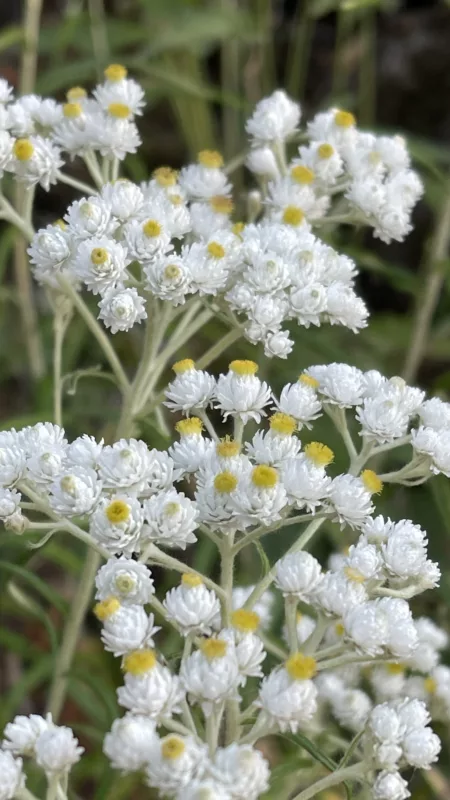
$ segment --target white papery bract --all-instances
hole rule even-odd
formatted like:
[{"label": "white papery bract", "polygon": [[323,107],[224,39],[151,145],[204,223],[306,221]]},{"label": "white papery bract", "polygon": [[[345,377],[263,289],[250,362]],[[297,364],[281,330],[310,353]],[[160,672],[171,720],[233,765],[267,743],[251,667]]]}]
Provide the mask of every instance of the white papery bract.
[{"label": "white papery bract", "polygon": [[35,747],[35,755],[37,764],[50,776],[67,773],[74,764],[78,762],[85,749],[78,745],[78,741],[74,736],[70,728],[63,726],[51,726],[42,732],[36,742]]},{"label": "white papery bract", "polygon": [[257,703],[273,724],[282,731],[296,732],[298,728],[311,720],[317,708],[317,690],[313,682],[309,679],[301,680],[292,679],[286,669],[283,667],[274,671],[267,677],[262,682]]},{"label": "white papery bract", "polygon": [[151,756],[147,764],[146,773],[147,782],[152,787],[156,787],[164,795],[172,795],[179,791],[192,780],[204,772],[207,756],[206,745],[200,744],[192,737],[181,736],[170,734],[160,740],[153,749]]},{"label": "white papery bract", "polygon": [[113,768],[118,769],[125,773],[139,771],[144,768],[152,756],[157,743],[157,736],[155,723],[149,718],[143,715],[134,715],[128,712],[124,717],[114,720],[111,730],[105,737],[103,745],[103,751],[108,758]]},{"label": "white papery bract", "polygon": [[105,600],[109,597],[116,596],[122,604],[130,604],[143,605],[148,603],[154,592],[154,585],[150,570],[143,564],[122,556],[118,558],[111,558],[100,568],[96,576],[96,596],[100,601]]},{"label": "white papery bract", "polygon": [[163,602],[169,617],[175,621],[185,635],[189,633],[196,632],[207,634],[211,633],[213,624],[220,612],[220,605],[216,595],[205,587],[200,578],[192,574],[184,574],[181,585],[171,590],[167,593]]},{"label": "white papery bract", "polygon": [[248,798],[248,800],[255,800],[268,789],[269,770],[267,762],[261,752],[248,745],[240,745],[234,743],[225,748],[219,748],[216,753],[210,769],[211,774],[228,790],[232,798]]},{"label": "white papery bract", "polygon": [[283,593],[285,595],[293,594],[301,599],[307,599],[310,594],[315,590],[320,583],[322,572],[319,562],[307,552],[301,552],[288,555],[276,563],[276,584]]},{"label": "white papery bract", "polygon": [[50,714],[45,718],[36,714],[32,714],[29,716],[20,715],[15,717],[14,720],[6,725],[4,731],[4,738],[2,746],[5,750],[11,750],[15,755],[34,756],[36,743],[40,735],[50,727],[52,727],[52,722]]},{"label": "white papery bract", "polygon": [[6,750],[0,749],[0,772],[1,776],[0,791],[0,800],[13,800],[16,794],[25,784],[25,776],[22,770],[22,759],[14,757],[10,751]]}]

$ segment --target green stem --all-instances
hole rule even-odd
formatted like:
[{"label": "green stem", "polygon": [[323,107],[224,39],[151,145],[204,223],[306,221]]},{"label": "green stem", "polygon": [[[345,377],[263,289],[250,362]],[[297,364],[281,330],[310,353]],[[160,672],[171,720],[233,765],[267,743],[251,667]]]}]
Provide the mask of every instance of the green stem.
[{"label": "green stem", "polygon": [[186,564],[160,550],[155,544],[150,543],[139,560],[143,563],[147,563],[147,561],[161,565],[180,573],[191,573],[201,578],[205,585],[217,593],[221,599],[224,595],[222,588],[213,581]]},{"label": "green stem", "polygon": [[292,655],[298,651],[297,625],[296,615],[298,600],[294,595],[288,595],[285,599],[285,616],[287,631],[287,636],[290,652]]},{"label": "green stem", "polygon": [[64,309],[57,308],[53,320],[54,345],[53,352],[53,394],[54,416],[54,421],[56,425],[62,426],[62,355],[64,339],[69,319]]},{"label": "green stem", "polygon": [[74,178],[73,177],[59,171],[57,175],[59,181],[76,189],[80,191],[84,194],[92,195],[97,193],[96,188]]},{"label": "green stem", "polygon": [[98,79],[102,78],[102,69],[105,65],[109,56],[109,47],[106,24],[106,18],[104,6],[102,0],[88,0],[88,9],[90,21],[90,27],[92,43],[96,63]]},{"label": "green stem", "polygon": [[362,782],[365,770],[365,766],[363,762],[340,769],[321,779],[302,791],[295,795],[291,800],[308,800],[323,791],[331,787],[339,784],[348,780],[357,780]]},{"label": "green stem", "polygon": [[232,601],[233,580],[234,560],[233,546],[234,538],[234,534],[228,534],[224,539],[222,543],[221,554],[221,577],[222,599],[222,627],[228,627],[231,623]]},{"label": "green stem", "polygon": [[63,707],[69,678],[68,674],[76,651],[80,631],[88,608],[91,601],[92,589],[96,573],[100,564],[100,556],[90,550],[87,555],[77,590],[72,602],[70,613],[65,626],[63,637],[54,668],[53,678],[48,701],[48,710],[52,715],[54,722],[58,721]]},{"label": "green stem", "polygon": [[315,21],[311,13],[312,9],[312,0],[305,0],[297,3],[297,11],[292,25],[293,35],[293,39],[288,50],[287,65],[285,83],[289,94],[295,99],[302,99],[304,94],[310,56],[313,39]]}]

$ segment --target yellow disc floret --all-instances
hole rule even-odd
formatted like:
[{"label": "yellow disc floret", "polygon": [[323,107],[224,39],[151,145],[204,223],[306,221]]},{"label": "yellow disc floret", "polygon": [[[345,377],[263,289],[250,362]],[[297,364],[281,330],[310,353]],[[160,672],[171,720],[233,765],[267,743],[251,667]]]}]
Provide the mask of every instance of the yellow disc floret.
[{"label": "yellow disc floret", "polygon": [[142,228],[144,235],[149,238],[153,238],[159,236],[162,231],[162,226],[158,221],[153,219],[148,219],[144,224]]},{"label": "yellow disc floret", "polygon": [[232,227],[232,233],[239,237],[240,238],[242,238],[241,235],[245,227],[245,223],[243,222],[236,222]]},{"label": "yellow disc floret", "polygon": [[151,649],[135,650],[124,657],[122,667],[124,671],[135,676],[140,676],[153,669],[156,665],[157,661],[155,652]]},{"label": "yellow disc floret", "polygon": [[165,188],[170,187],[175,185],[177,181],[177,171],[167,166],[163,166],[158,168],[153,172],[153,176],[157,183],[161,186]]},{"label": "yellow disc floret", "polygon": [[281,412],[277,412],[272,415],[269,421],[270,428],[277,433],[283,435],[292,435],[295,431],[297,427],[296,420],[292,416],[285,414]]},{"label": "yellow disc floret", "polygon": [[320,159],[326,160],[330,159],[334,154],[335,151],[332,145],[328,143],[324,143],[319,146],[317,152]]},{"label": "yellow disc floret", "polygon": [[130,507],[125,501],[121,500],[114,500],[105,508],[105,513],[109,521],[113,524],[117,524],[125,522],[129,519],[130,515]]},{"label": "yellow disc floret", "polygon": [[209,202],[211,207],[215,212],[227,215],[231,214],[233,210],[234,206],[232,199],[225,196],[220,195],[216,195],[211,198]]},{"label": "yellow disc floret", "polygon": [[437,682],[434,678],[430,677],[427,677],[424,681],[424,685],[425,691],[429,693],[430,694],[435,694],[435,693],[437,689]]},{"label": "yellow disc floret", "polygon": [[200,646],[200,648],[203,653],[208,660],[212,660],[222,658],[226,655],[227,649],[227,642],[221,639],[210,638],[205,640]]},{"label": "yellow disc floret", "polygon": [[108,260],[109,256],[108,251],[104,248],[94,248],[91,252],[91,256],[90,256],[92,264],[97,265],[101,265],[105,264]]},{"label": "yellow disc floret", "polygon": [[131,114],[131,110],[129,106],[123,103],[117,102],[113,102],[108,105],[108,113],[115,118],[120,119],[127,119]]},{"label": "yellow disc floret", "polygon": [[96,617],[101,621],[105,621],[119,610],[121,606],[120,602],[115,596],[111,596],[100,602],[95,605],[93,611]]},{"label": "yellow disc floret", "polygon": [[207,246],[207,251],[210,256],[217,259],[221,259],[225,257],[226,252],[224,247],[219,243],[215,241],[211,241]]},{"label": "yellow disc floret", "polygon": [[119,574],[115,580],[115,585],[117,589],[120,593],[124,595],[128,595],[135,588],[136,584],[136,579],[132,575],[126,574]]},{"label": "yellow disc floret", "polygon": [[372,494],[378,494],[382,492],[383,486],[382,482],[376,473],[373,470],[367,469],[363,470],[360,476],[366,489]]},{"label": "yellow disc floret", "polygon": [[203,584],[202,578],[198,575],[193,573],[184,573],[181,578],[181,582],[185,587],[193,588],[199,586]]},{"label": "yellow disc floret", "polygon": [[68,102],[63,105],[63,115],[67,118],[75,118],[79,117],[82,113],[82,106],[77,102]]},{"label": "yellow disc floret", "polygon": [[405,671],[405,666],[401,663],[388,663],[386,666],[387,672],[392,675],[403,674]]},{"label": "yellow disc floret", "polygon": [[350,566],[346,566],[344,569],[344,573],[348,580],[355,583],[362,583],[365,581],[365,577],[356,569]]},{"label": "yellow disc floret", "polygon": [[275,468],[266,464],[262,464],[253,468],[251,478],[254,485],[259,488],[270,489],[274,487],[278,482],[279,479],[278,472]]},{"label": "yellow disc floret", "polygon": [[240,451],[241,447],[239,443],[227,436],[216,444],[216,452],[219,457],[226,458],[232,458],[238,455]]},{"label": "yellow disc floret", "polygon": [[181,374],[188,371],[195,369],[195,364],[192,359],[186,358],[174,363],[172,367],[173,371],[177,374]]},{"label": "yellow disc floret", "polygon": [[67,101],[70,103],[87,97],[87,92],[84,88],[79,86],[76,86],[69,89],[66,94]]},{"label": "yellow disc floret", "polygon": [[177,432],[183,435],[190,435],[201,434],[203,428],[203,424],[201,420],[197,417],[192,417],[185,419],[181,420],[177,423],[175,427]]},{"label": "yellow disc floret", "polygon": [[117,82],[122,80],[127,77],[127,69],[123,65],[119,64],[110,64],[104,71],[104,75],[106,79],[113,82]]},{"label": "yellow disc floret", "polygon": [[342,622],[337,622],[335,625],[335,631],[337,635],[341,637],[344,635],[345,631],[344,624],[343,626]]},{"label": "yellow disc floret", "polygon": [[164,507],[164,513],[165,517],[171,517],[175,516],[179,513],[181,509],[181,505],[176,502],[172,501],[167,503],[166,503]]},{"label": "yellow disc floret", "polygon": [[315,180],[315,175],[313,171],[309,168],[303,165],[297,165],[291,168],[291,176],[293,180],[301,184],[310,184]]},{"label": "yellow disc floret", "polygon": [[350,112],[340,110],[335,113],[334,117],[334,121],[337,126],[344,128],[348,128],[354,125],[356,121],[354,115]]},{"label": "yellow disc floret", "polygon": [[299,207],[292,205],[290,205],[285,208],[283,213],[282,218],[283,223],[296,227],[300,225],[303,221],[305,216],[303,210]]},{"label": "yellow disc floret", "polygon": [[313,657],[305,655],[299,652],[297,652],[288,659],[285,664],[286,671],[287,671],[292,680],[304,680],[311,679],[316,673],[316,661]]},{"label": "yellow disc floret", "polygon": [[305,446],[305,453],[310,461],[312,461],[315,466],[328,466],[334,459],[334,453],[329,447],[322,443],[318,442],[311,442]]},{"label": "yellow disc floret", "polygon": [[231,613],[231,623],[239,632],[245,633],[254,632],[258,627],[260,623],[260,617],[256,612],[247,610],[243,608],[240,608]]},{"label": "yellow disc floret", "polygon": [[224,164],[222,155],[218,151],[208,150],[203,150],[198,153],[198,160],[201,165],[210,168],[220,169]]},{"label": "yellow disc floret", "polygon": [[181,270],[179,266],[175,264],[168,264],[164,270],[164,277],[168,280],[176,280],[181,275]]},{"label": "yellow disc floret", "polygon": [[20,161],[26,162],[32,158],[34,151],[34,147],[30,140],[25,138],[20,138],[15,141],[13,148],[13,152],[16,158]]},{"label": "yellow disc floret", "polygon": [[186,748],[184,741],[180,737],[171,734],[165,737],[161,740],[161,754],[164,759],[171,760],[175,760],[182,756]]},{"label": "yellow disc floret", "polygon": [[54,225],[58,227],[62,230],[64,230],[67,228],[67,224],[65,222],[61,217],[54,222]]},{"label": "yellow disc floret", "polygon": [[229,365],[229,369],[234,373],[241,376],[248,376],[255,375],[258,371],[259,368],[255,361],[248,360],[233,360]]},{"label": "yellow disc floret", "polygon": [[217,492],[225,494],[230,493],[235,490],[238,484],[238,479],[236,475],[229,471],[223,471],[215,476],[214,482],[214,486]]},{"label": "yellow disc floret", "polygon": [[300,382],[312,388],[317,389],[320,385],[320,384],[319,380],[311,376],[306,373],[302,373],[298,378],[298,382]]}]

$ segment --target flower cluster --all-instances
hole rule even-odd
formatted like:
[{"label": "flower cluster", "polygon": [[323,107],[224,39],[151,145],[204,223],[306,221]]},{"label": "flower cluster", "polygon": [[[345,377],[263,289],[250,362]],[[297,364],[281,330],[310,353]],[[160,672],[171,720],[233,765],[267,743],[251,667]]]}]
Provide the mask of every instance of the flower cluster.
[{"label": "flower cluster", "polygon": [[[260,102],[246,125],[251,147],[247,165],[259,182],[259,190],[251,194],[251,213],[246,221],[235,220],[231,183],[220,153],[206,150],[199,153],[198,162],[176,171],[166,166],[156,170],[151,180],[138,185],[118,177],[119,160],[137,149],[139,138],[133,117],[141,112],[144,92],[119,64],[105,69],[105,82],[96,87],[91,98],[79,86],[69,90],[66,104],[31,96],[12,102],[9,88],[4,84],[4,154],[0,164],[29,185],[39,182],[45,188],[58,179],[63,180],[61,151],[83,158],[98,187],[89,195],[73,202],[62,220],[36,231],[28,251],[37,281],[64,292],[66,280],[99,296],[99,318],[114,333],[127,330],[147,317],[149,296],[176,306],[187,304],[196,295],[202,304],[221,313],[228,324],[239,329],[252,343],[263,342],[266,356],[286,358],[293,348],[287,325],[343,325],[356,332],[367,324],[367,309],[353,289],[357,268],[350,258],[337,252],[314,233],[313,228],[336,220],[372,226],[383,240],[402,239],[409,232],[411,212],[422,191],[420,180],[411,169],[405,143],[398,137],[379,137],[358,131],[352,114],[334,109],[317,115],[305,128],[306,142],[288,163],[287,150],[299,135],[300,107],[280,91]],[[97,156],[103,156],[103,173],[98,164]]]},{"label": "flower cluster", "polygon": [[[125,772],[144,771],[148,785],[176,799],[212,797],[234,800],[257,798],[269,788],[269,765],[254,745],[262,735],[310,730],[327,710],[345,728],[358,733],[365,730],[360,749],[362,779],[371,782],[374,800],[403,800],[408,792],[399,771],[409,765],[426,768],[437,758],[440,742],[427,726],[430,716],[450,719],[450,670],[439,663],[439,653],[447,646],[447,635],[426,618],[413,619],[407,599],[439,584],[439,567],[428,558],[426,533],[409,519],[394,521],[375,514],[375,501],[384,483],[426,480],[437,470],[433,456],[417,453],[416,438],[421,423],[445,426],[450,407],[400,380],[343,364],[313,365],[276,396],[252,361],[231,361],[228,372],[216,378],[187,359],[174,364],[175,377],[166,390],[166,405],[179,417],[175,426],[180,438],[166,452],[150,449],[142,440],[121,439],[110,446],[84,435],[69,443],[62,428],[49,423],[0,433],[0,506],[5,525],[18,533],[33,530],[34,520],[24,517],[20,502],[48,517],[50,534],[61,528],[90,543],[107,559],[96,575],[96,613],[105,649],[120,659],[125,679],[116,696],[126,715],[115,721],[103,747],[113,767]],[[52,752],[62,771],[80,755],[75,741],[49,721],[19,718],[6,728],[3,758],[12,784],[21,785],[21,762],[10,756],[33,755],[47,772],[50,767],[30,734],[60,737]],[[232,565],[242,548],[292,523],[306,528],[257,586],[234,587]],[[359,535],[346,553],[332,556],[328,571],[304,547],[325,520],[336,522]],[[223,561],[220,585],[172,556],[204,535],[213,540]],[[351,461],[348,472],[335,474],[332,449],[312,439],[309,430],[323,413],[328,415],[343,438]],[[412,444],[412,460],[398,471],[379,476],[369,464],[380,452]],[[155,618],[176,630],[184,644],[180,662],[168,664],[161,651],[161,634]],[[161,567],[181,573],[181,580],[158,599],[152,568]],[[279,602],[285,605],[284,639],[275,645],[271,636],[273,604]],[[219,438],[210,410],[225,428],[232,422],[232,433]],[[260,426],[251,437],[244,437],[248,423]],[[365,674],[371,694],[357,684]]]}]

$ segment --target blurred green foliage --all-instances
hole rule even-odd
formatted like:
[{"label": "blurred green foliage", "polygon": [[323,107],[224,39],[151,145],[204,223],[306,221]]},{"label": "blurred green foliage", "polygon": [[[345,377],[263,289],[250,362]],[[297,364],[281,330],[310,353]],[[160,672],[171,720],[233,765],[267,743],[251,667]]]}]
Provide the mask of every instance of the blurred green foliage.
[{"label": "blurred green foliage", "polygon": [[[390,15],[401,11],[397,0],[305,0],[290,5],[290,16],[284,16],[281,4],[267,0],[121,0],[103,5],[102,0],[70,1],[57,13],[44,5],[39,42],[39,63],[36,92],[62,97],[71,84],[93,85],[107,62],[123,62],[146,90],[148,106],[142,125],[143,147],[127,164],[128,176],[141,181],[161,161],[178,165],[204,147],[218,147],[229,158],[245,151],[244,120],[253,103],[271,89],[282,85],[312,113],[321,105],[344,105],[355,111],[362,124],[377,127],[378,29]],[[433,264],[429,244],[446,195],[450,150],[438,142],[403,130],[426,187],[426,196],[417,214],[417,229],[403,246],[384,247],[362,231],[333,230],[329,241],[356,260],[361,270],[360,289],[372,310],[369,327],[357,337],[349,331],[327,327],[294,330],[297,344],[293,357],[281,365],[265,362],[264,373],[276,390],[312,362],[345,361],[391,374],[403,374],[430,274],[439,269],[442,279],[433,318],[427,330],[416,378],[425,388],[446,398],[450,393],[450,259]],[[83,559],[82,547],[60,534],[39,551],[26,548],[27,539],[3,532],[0,537],[0,604],[3,618],[0,633],[5,689],[0,708],[0,729],[20,709],[42,711],[58,642]],[[71,673],[64,720],[73,725],[88,752],[76,769],[79,795],[97,800],[149,797],[149,792],[137,789],[135,776],[119,778],[98,755],[102,736],[119,713],[114,692],[119,678],[117,664],[102,650],[95,624],[89,619]],[[44,293],[34,291],[48,373],[38,382],[31,380],[22,331],[18,323],[17,289],[11,268],[15,233],[4,226],[0,233],[0,411],[2,428],[29,424],[52,417],[52,318]],[[63,419],[71,437],[83,432],[109,436],[118,417],[118,400],[114,387],[90,368],[105,366],[81,319],[72,320],[64,348],[64,372],[88,371],[78,381],[67,380]],[[450,489],[448,480],[439,478],[416,490],[391,487],[379,498],[377,510],[394,518],[409,517],[421,523],[429,533],[431,554],[442,565],[443,577],[440,589],[416,601],[415,612],[431,614],[445,625],[450,604]],[[72,195],[63,188],[61,194],[38,195],[35,223],[40,225],[61,216]],[[322,90],[318,101],[311,69],[319,29],[324,19],[333,37],[320,78]],[[0,64],[16,63],[25,37],[19,24],[0,31]],[[330,550],[343,548],[350,543],[334,525],[327,525],[313,550],[325,560]],[[139,358],[140,338],[135,331],[114,340],[125,366],[132,368]],[[238,566],[243,583],[253,582],[265,568],[265,559],[246,549]],[[326,419],[316,426],[313,436],[329,443],[336,451],[335,470],[345,466],[345,453]],[[196,569],[215,570],[215,552],[210,542],[204,542],[189,554]],[[213,322],[197,338],[189,352],[202,353],[223,331],[220,322]],[[295,531],[269,536],[264,546],[271,561],[286,548]],[[416,778],[417,797],[446,796],[439,784]],[[164,435],[144,420],[139,434],[158,447],[166,443]],[[241,168],[234,174],[239,204],[249,178]],[[38,773],[30,778],[30,787],[39,795],[44,791]],[[178,641],[168,639],[168,651],[176,654]],[[254,353],[248,344],[238,345],[241,354]],[[159,575],[160,590],[168,589],[166,576]],[[215,366],[217,370],[227,362],[226,356]]]}]

